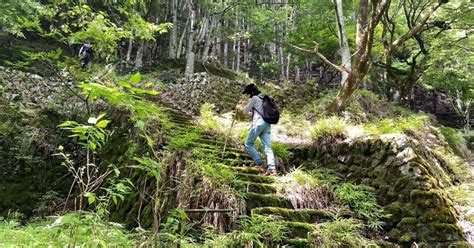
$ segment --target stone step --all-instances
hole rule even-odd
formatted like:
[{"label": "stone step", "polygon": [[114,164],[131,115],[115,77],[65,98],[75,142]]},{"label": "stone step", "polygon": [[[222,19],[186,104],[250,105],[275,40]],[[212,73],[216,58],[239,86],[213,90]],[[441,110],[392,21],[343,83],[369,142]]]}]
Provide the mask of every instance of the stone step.
[{"label": "stone step", "polygon": [[307,239],[309,233],[313,232],[315,230],[315,226],[311,224],[302,222],[298,222],[284,221],[283,223],[288,229],[287,237],[291,239],[296,239],[298,238],[303,239]]},{"label": "stone step", "polygon": [[[243,159],[247,160],[252,158],[247,154],[240,153],[238,152],[226,151],[223,156],[224,158],[237,159]],[[222,157],[222,151],[224,150],[210,149],[212,148],[199,147],[198,149],[202,151],[211,153]]]},{"label": "stone step", "polygon": [[221,159],[219,156],[219,162],[228,166],[237,167],[243,167],[250,166],[253,164],[253,160],[245,159],[239,159],[227,158]]},{"label": "stone step", "polygon": [[274,207],[263,207],[259,208],[252,209],[252,214],[269,215],[274,215],[281,216],[284,220],[294,222],[316,223],[325,222],[329,221],[333,219],[332,215],[328,212],[323,210],[309,209],[293,209]]},{"label": "stone step", "polygon": [[237,173],[236,176],[236,178],[242,181],[244,181],[256,183],[265,183],[270,184],[274,182],[275,182],[275,178],[271,177],[272,176],[267,176],[251,174],[241,173]]},{"label": "stone step", "polygon": [[272,194],[276,193],[276,189],[272,184],[258,183],[249,182],[237,180],[232,182],[232,186],[236,189],[247,193],[252,192],[252,193],[267,194]]},{"label": "stone step", "polygon": [[235,166],[221,165],[222,167],[231,171],[240,173],[245,174],[252,174],[256,175],[260,174],[260,170],[256,167],[250,166]]},{"label": "stone step", "polygon": [[300,238],[296,238],[294,239],[289,239],[285,241],[284,242],[284,247],[289,248],[307,248],[311,247],[309,242],[308,239]]},{"label": "stone step", "polygon": [[247,205],[247,210],[251,210],[255,208],[266,207],[276,207],[289,208],[293,208],[291,202],[286,198],[278,195],[272,194],[262,194],[249,192],[245,194],[245,197]]},{"label": "stone step", "polygon": [[[199,147],[211,149],[219,151],[223,151],[223,146],[217,145],[209,144],[198,142],[193,142],[193,146],[195,147]],[[225,151],[237,153],[242,153],[243,155],[247,155],[244,152],[236,148],[227,146]]]},{"label": "stone step", "polygon": [[[211,145],[215,145],[219,146],[224,147],[225,143],[225,139],[219,138],[221,137],[216,137],[203,135],[200,139],[197,140],[197,142]],[[231,142],[228,141],[227,146],[233,146]]]}]

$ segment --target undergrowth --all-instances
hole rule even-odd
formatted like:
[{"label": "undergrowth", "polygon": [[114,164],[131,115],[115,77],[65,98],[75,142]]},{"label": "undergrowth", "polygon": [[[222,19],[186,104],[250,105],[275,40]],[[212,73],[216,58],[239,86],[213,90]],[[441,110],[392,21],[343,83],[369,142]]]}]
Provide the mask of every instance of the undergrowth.
[{"label": "undergrowth", "polygon": [[362,236],[359,230],[363,228],[363,224],[359,221],[351,218],[347,219],[337,219],[331,222],[323,223],[316,225],[316,229],[313,233],[309,234],[309,240],[311,244],[317,247],[377,247],[377,245],[372,241]]},{"label": "undergrowth", "polygon": [[384,225],[383,219],[390,217],[386,214],[381,206],[377,204],[376,199],[375,193],[373,188],[362,184],[358,185],[346,182],[341,185],[336,187],[334,191],[335,194],[340,203],[349,207],[356,212],[357,216],[367,221],[368,227],[374,230],[381,230]]},{"label": "undergrowth", "polygon": [[220,235],[215,233],[211,228],[207,234],[206,247],[274,247],[286,238],[287,229],[282,221],[281,217],[270,215],[259,215],[255,214],[251,216],[246,216],[237,222],[237,226],[235,230],[229,233]]},{"label": "undergrowth", "polygon": [[120,224],[101,221],[97,221],[97,218],[92,214],[87,213],[80,215],[76,213],[71,213],[66,215],[52,218],[49,220],[35,222],[31,223],[26,226],[21,226],[18,218],[7,218],[0,222],[0,246],[5,247],[75,247],[79,246],[88,247],[106,247],[110,246],[115,247],[132,246],[132,235],[123,228]]}]

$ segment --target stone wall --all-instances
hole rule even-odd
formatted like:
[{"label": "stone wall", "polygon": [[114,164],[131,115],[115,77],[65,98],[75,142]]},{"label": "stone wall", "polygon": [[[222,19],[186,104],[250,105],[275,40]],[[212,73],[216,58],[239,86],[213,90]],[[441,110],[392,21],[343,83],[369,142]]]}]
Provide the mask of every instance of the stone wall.
[{"label": "stone wall", "polygon": [[388,235],[393,241],[407,246],[415,242],[426,247],[444,247],[454,243],[464,241],[463,232],[458,224],[458,217],[452,202],[443,188],[450,185],[449,171],[444,161],[438,157],[427,148],[407,136],[395,135],[370,136],[346,139],[340,142],[331,142],[319,143],[310,148],[301,149],[295,155],[315,161],[321,165],[331,168],[342,174],[347,181],[366,184],[375,188],[379,197],[379,202],[392,217],[387,222]]},{"label": "stone wall", "polygon": [[242,81],[235,81],[224,78],[211,75],[204,72],[202,73],[196,73],[191,76],[192,77],[179,79],[176,83],[171,85],[170,90],[170,97],[179,107],[194,114],[198,114],[201,106],[205,103],[211,103],[215,105],[215,111],[220,113],[232,110],[235,106],[246,83]]}]

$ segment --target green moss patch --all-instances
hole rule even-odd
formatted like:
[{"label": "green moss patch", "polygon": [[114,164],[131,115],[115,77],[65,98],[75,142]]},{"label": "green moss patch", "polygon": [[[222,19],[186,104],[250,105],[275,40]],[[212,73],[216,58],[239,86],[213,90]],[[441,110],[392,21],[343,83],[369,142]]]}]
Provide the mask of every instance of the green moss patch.
[{"label": "green moss patch", "polygon": [[245,193],[245,197],[247,205],[247,209],[250,210],[255,208],[264,207],[275,207],[288,208],[292,208],[292,204],[291,203],[288,199],[277,195],[267,195],[255,193]]},{"label": "green moss patch", "polygon": [[328,212],[321,210],[297,210],[284,208],[270,207],[265,207],[261,208],[257,208],[252,210],[252,214],[268,214],[281,216],[285,220],[295,222],[299,222],[312,223],[331,220],[333,219],[332,215]]}]

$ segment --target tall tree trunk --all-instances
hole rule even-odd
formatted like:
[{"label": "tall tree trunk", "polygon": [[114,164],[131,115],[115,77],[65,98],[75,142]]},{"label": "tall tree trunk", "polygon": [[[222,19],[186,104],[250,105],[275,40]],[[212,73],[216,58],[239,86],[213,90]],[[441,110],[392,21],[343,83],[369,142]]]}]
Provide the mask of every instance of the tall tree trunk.
[{"label": "tall tree trunk", "polygon": [[213,15],[210,20],[210,24],[206,34],[205,37],[204,47],[203,50],[202,54],[202,58],[201,60],[206,63],[209,57],[209,53],[211,48],[212,41],[214,40],[214,33],[217,28],[218,23],[216,18]]},{"label": "tall tree trunk", "polygon": [[[133,38],[132,38],[133,34],[132,35],[130,38],[129,36],[128,50],[127,48],[126,60],[128,63],[131,59],[131,55],[133,47]],[[133,31],[131,32],[133,33]]]},{"label": "tall tree trunk", "polygon": [[178,43],[177,45],[178,39],[178,21],[177,17],[178,13],[178,5],[177,0],[171,0],[169,1],[171,13],[171,19],[173,27],[172,27],[170,31],[170,35],[168,53],[168,58],[172,59],[176,59],[177,53],[176,55]]},{"label": "tall tree trunk", "polygon": [[190,19],[190,16],[188,16],[187,20],[183,29],[183,31],[179,40],[177,49],[176,54],[176,59],[180,59],[182,54],[183,45],[185,36],[188,31],[188,27]]},{"label": "tall tree trunk", "polygon": [[[228,48],[229,44],[228,43],[228,39],[225,39],[224,42],[224,46],[223,50],[224,48],[223,54],[224,52],[224,67],[228,68]],[[225,19],[224,22],[224,26],[227,31],[228,25],[228,23]]]},{"label": "tall tree trunk", "polygon": [[146,44],[144,40],[140,40],[136,55],[135,62],[135,69],[139,71],[140,70],[142,69],[143,65],[143,56]]},{"label": "tall tree trunk", "polygon": [[[336,11],[336,20],[338,31],[338,35],[340,48],[341,60],[341,67],[351,68],[351,58],[350,51],[347,39],[346,31],[344,23],[344,19],[343,8],[342,0],[334,0],[335,7]],[[348,72],[344,71],[342,72],[341,73],[341,83],[340,81],[341,86],[345,84],[347,80],[349,75]]]},{"label": "tall tree trunk", "polygon": [[194,27],[196,15],[195,7],[193,1],[194,0],[190,0],[188,3],[188,9],[190,18],[190,22],[188,28],[188,36],[186,54],[186,59],[185,76],[191,76],[194,72],[195,54],[193,50],[194,46],[194,40],[195,32]]}]

